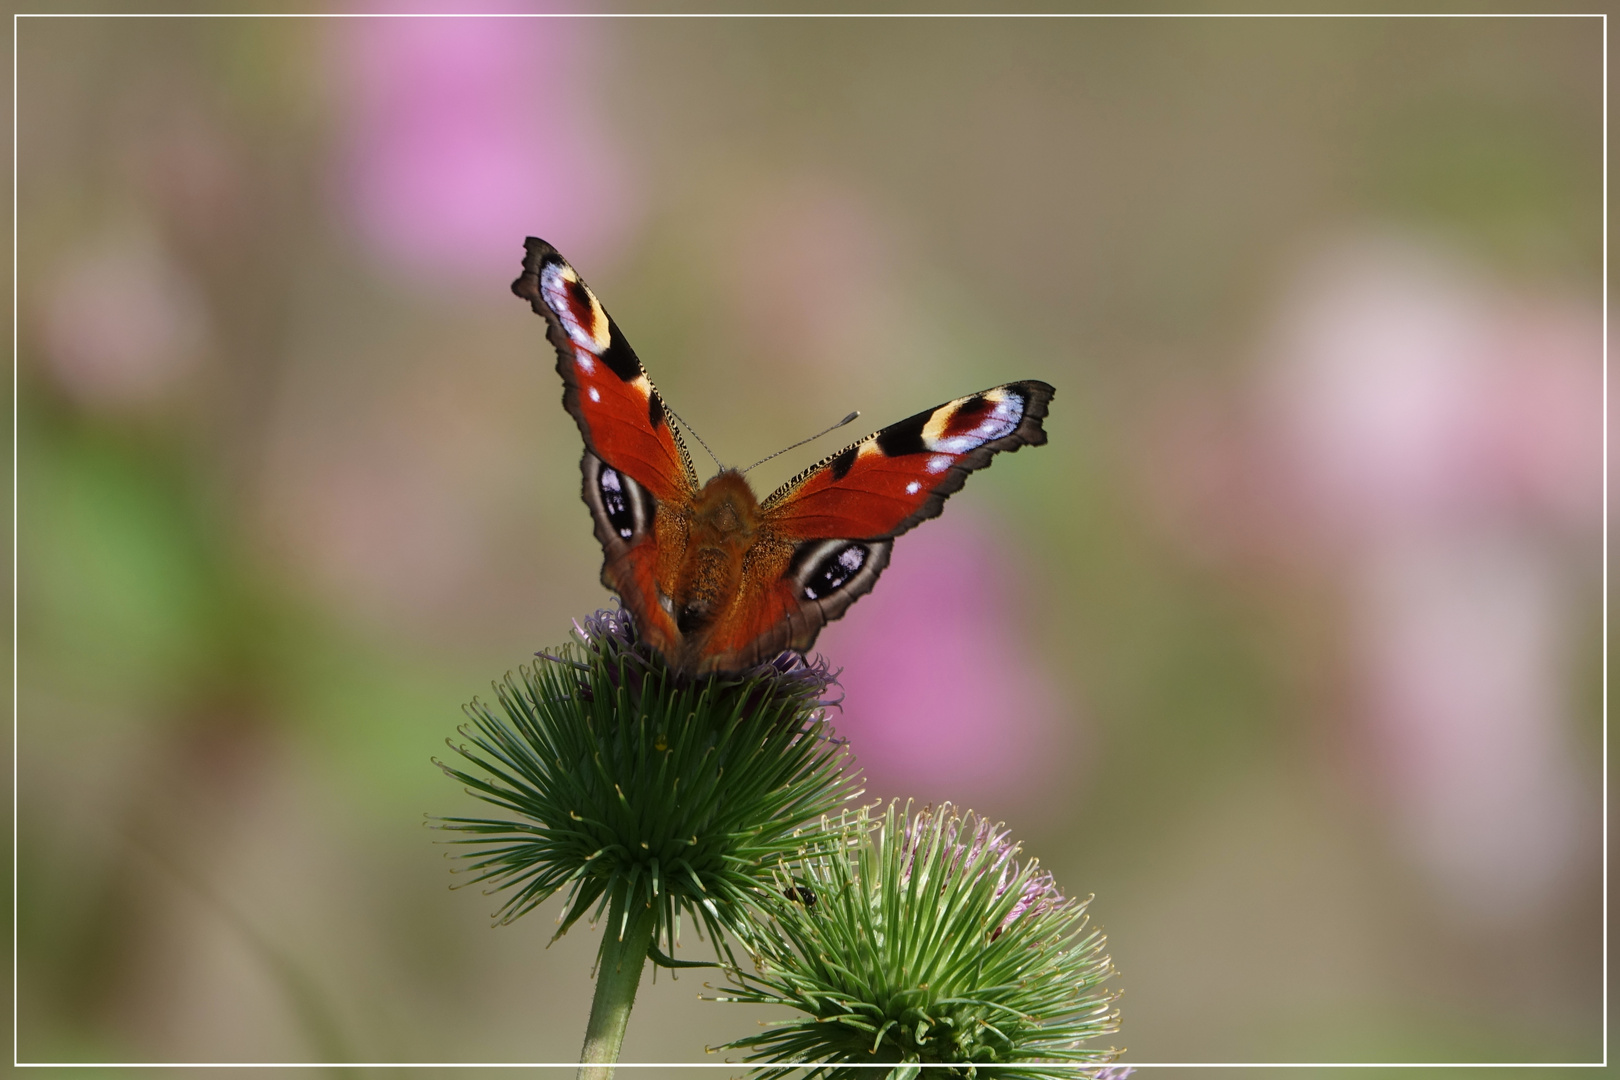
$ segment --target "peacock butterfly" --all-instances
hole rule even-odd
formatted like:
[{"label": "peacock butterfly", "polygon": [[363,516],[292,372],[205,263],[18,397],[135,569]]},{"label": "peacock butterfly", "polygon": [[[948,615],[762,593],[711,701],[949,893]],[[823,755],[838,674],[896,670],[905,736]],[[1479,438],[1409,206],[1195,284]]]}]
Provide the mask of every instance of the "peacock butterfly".
[{"label": "peacock butterfly", "polygon": [[620,596],[641,634],[683,675],[737,672],[777,656],[783,649],[808,650],[822,627],[871,589],[888,562],[894,538],[941,511],[944,500],[998,452],[1046,442],[1042,424],[1055,388],[1034,380],[1003,384],[918,413],[860,440],[804,471],[760,502],[741,471],[725,468],[701,486],[682,437],[620,329],[571,265],[548,242],[528,237],[523,272],[511,288],[545,318],[565,387],[563,402],[584,436],[583,494],[605,554],[602,583]]}]

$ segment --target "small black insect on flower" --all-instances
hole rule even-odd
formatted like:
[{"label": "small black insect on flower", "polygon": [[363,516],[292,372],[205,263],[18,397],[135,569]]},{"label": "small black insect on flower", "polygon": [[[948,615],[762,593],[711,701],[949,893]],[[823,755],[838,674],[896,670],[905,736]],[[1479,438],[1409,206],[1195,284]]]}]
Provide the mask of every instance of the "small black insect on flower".
[{"label": "small black insect on flower", "polygon": [[801,904],[807,909],[813,909],[818,901],[813,889],[807,885],[795,885],[786,887],[782,891],[783,896],[789,900]]}]

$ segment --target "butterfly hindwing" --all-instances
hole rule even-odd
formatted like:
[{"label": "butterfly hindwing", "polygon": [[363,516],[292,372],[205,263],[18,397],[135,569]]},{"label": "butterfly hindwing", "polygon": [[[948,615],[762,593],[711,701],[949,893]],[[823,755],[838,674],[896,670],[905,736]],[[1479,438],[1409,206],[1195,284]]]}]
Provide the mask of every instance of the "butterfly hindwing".
[{"label": "butterfly hindwing", "polygon": [[870,591],[891,556],[892,540],[832,540],[792,542],[769,538],[756,543],[745,564],[736,602],[716,623],[705,640],[705,651],[719,670],[738,670],[770,659],[784,649],[808,650],[826,623],[841,616],[856,599]]},{"label": "butterfly hindwing", "polygon": [[645,637],[659,643],[679,641],[679,635],[669,606],[662,600],[672,592],[670,584],[686,548],[685,517],[677,512],[660,513],[657,499],[629,475],[613,468],[588,449],[582,459],[583,497],[591,513],[597,538],[605,553],[601,582],[619,596]]},{"label": "butterfly hindwing", "polygon": [[629,476],[663,503],[689,498],[696,487],[695,471],[679,434],[671,425],[661,398],[622,333],[571,265],[549,243],[528,237],[523,273],[512,285],[514,293],[530,301],[533,310],[548,320],[548,337],[558,352],[557,368],[565,383],[564,405],[578,423],[588,449],[617,471]]}]

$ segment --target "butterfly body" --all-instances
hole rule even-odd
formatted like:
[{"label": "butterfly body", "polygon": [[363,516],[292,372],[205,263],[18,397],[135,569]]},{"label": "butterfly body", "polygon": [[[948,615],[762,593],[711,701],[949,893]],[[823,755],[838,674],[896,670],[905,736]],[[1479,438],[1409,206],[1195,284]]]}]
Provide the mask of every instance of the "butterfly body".
[{"label": "butterfly body", "polygon": [[677,626],[683,637],[692,637],[710,626],[740,593],[746,558],[760,537],[763,522],[757,498],[741,473],[726,469],[710,480],[696,495],[689,508],[685,548],[670,597]]},{"label": "butterfly body", "polygon": [[929,409],[874,433],[800,474],[761,501],[740,471],[726,468],[700,486],[681,437],[635,354],[579,275],[548,243],[530,237],[523,272],[512,288],[546,319],[565,387],[564,402],[584,436],[583,493],[604,551],[603,584],[619,594],[641,634],[683,675],[735,672],[769,660],[784,649],[808,649],[821,628],[871,588],[887,563],[895,536],[939,513],[945,499],[997,452],[1045,442],[1042,420],[1054,390],[1037,380],[1005,384]]}]

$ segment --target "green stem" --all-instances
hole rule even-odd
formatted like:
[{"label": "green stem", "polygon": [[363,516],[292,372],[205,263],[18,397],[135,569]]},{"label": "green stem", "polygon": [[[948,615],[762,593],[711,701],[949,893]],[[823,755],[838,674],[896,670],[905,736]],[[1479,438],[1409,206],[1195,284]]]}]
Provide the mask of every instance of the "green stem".
[{"label": "green stem", "polygon": [[579,1080],[610,1080],[617,1060],[656,924],[655,912],[650,909],[632,911],[628,924],[624,923],[623,901],[616,897],[611,903],[600,950],[594,997],[581,1057],[582,1065],[577,1075]]}]

